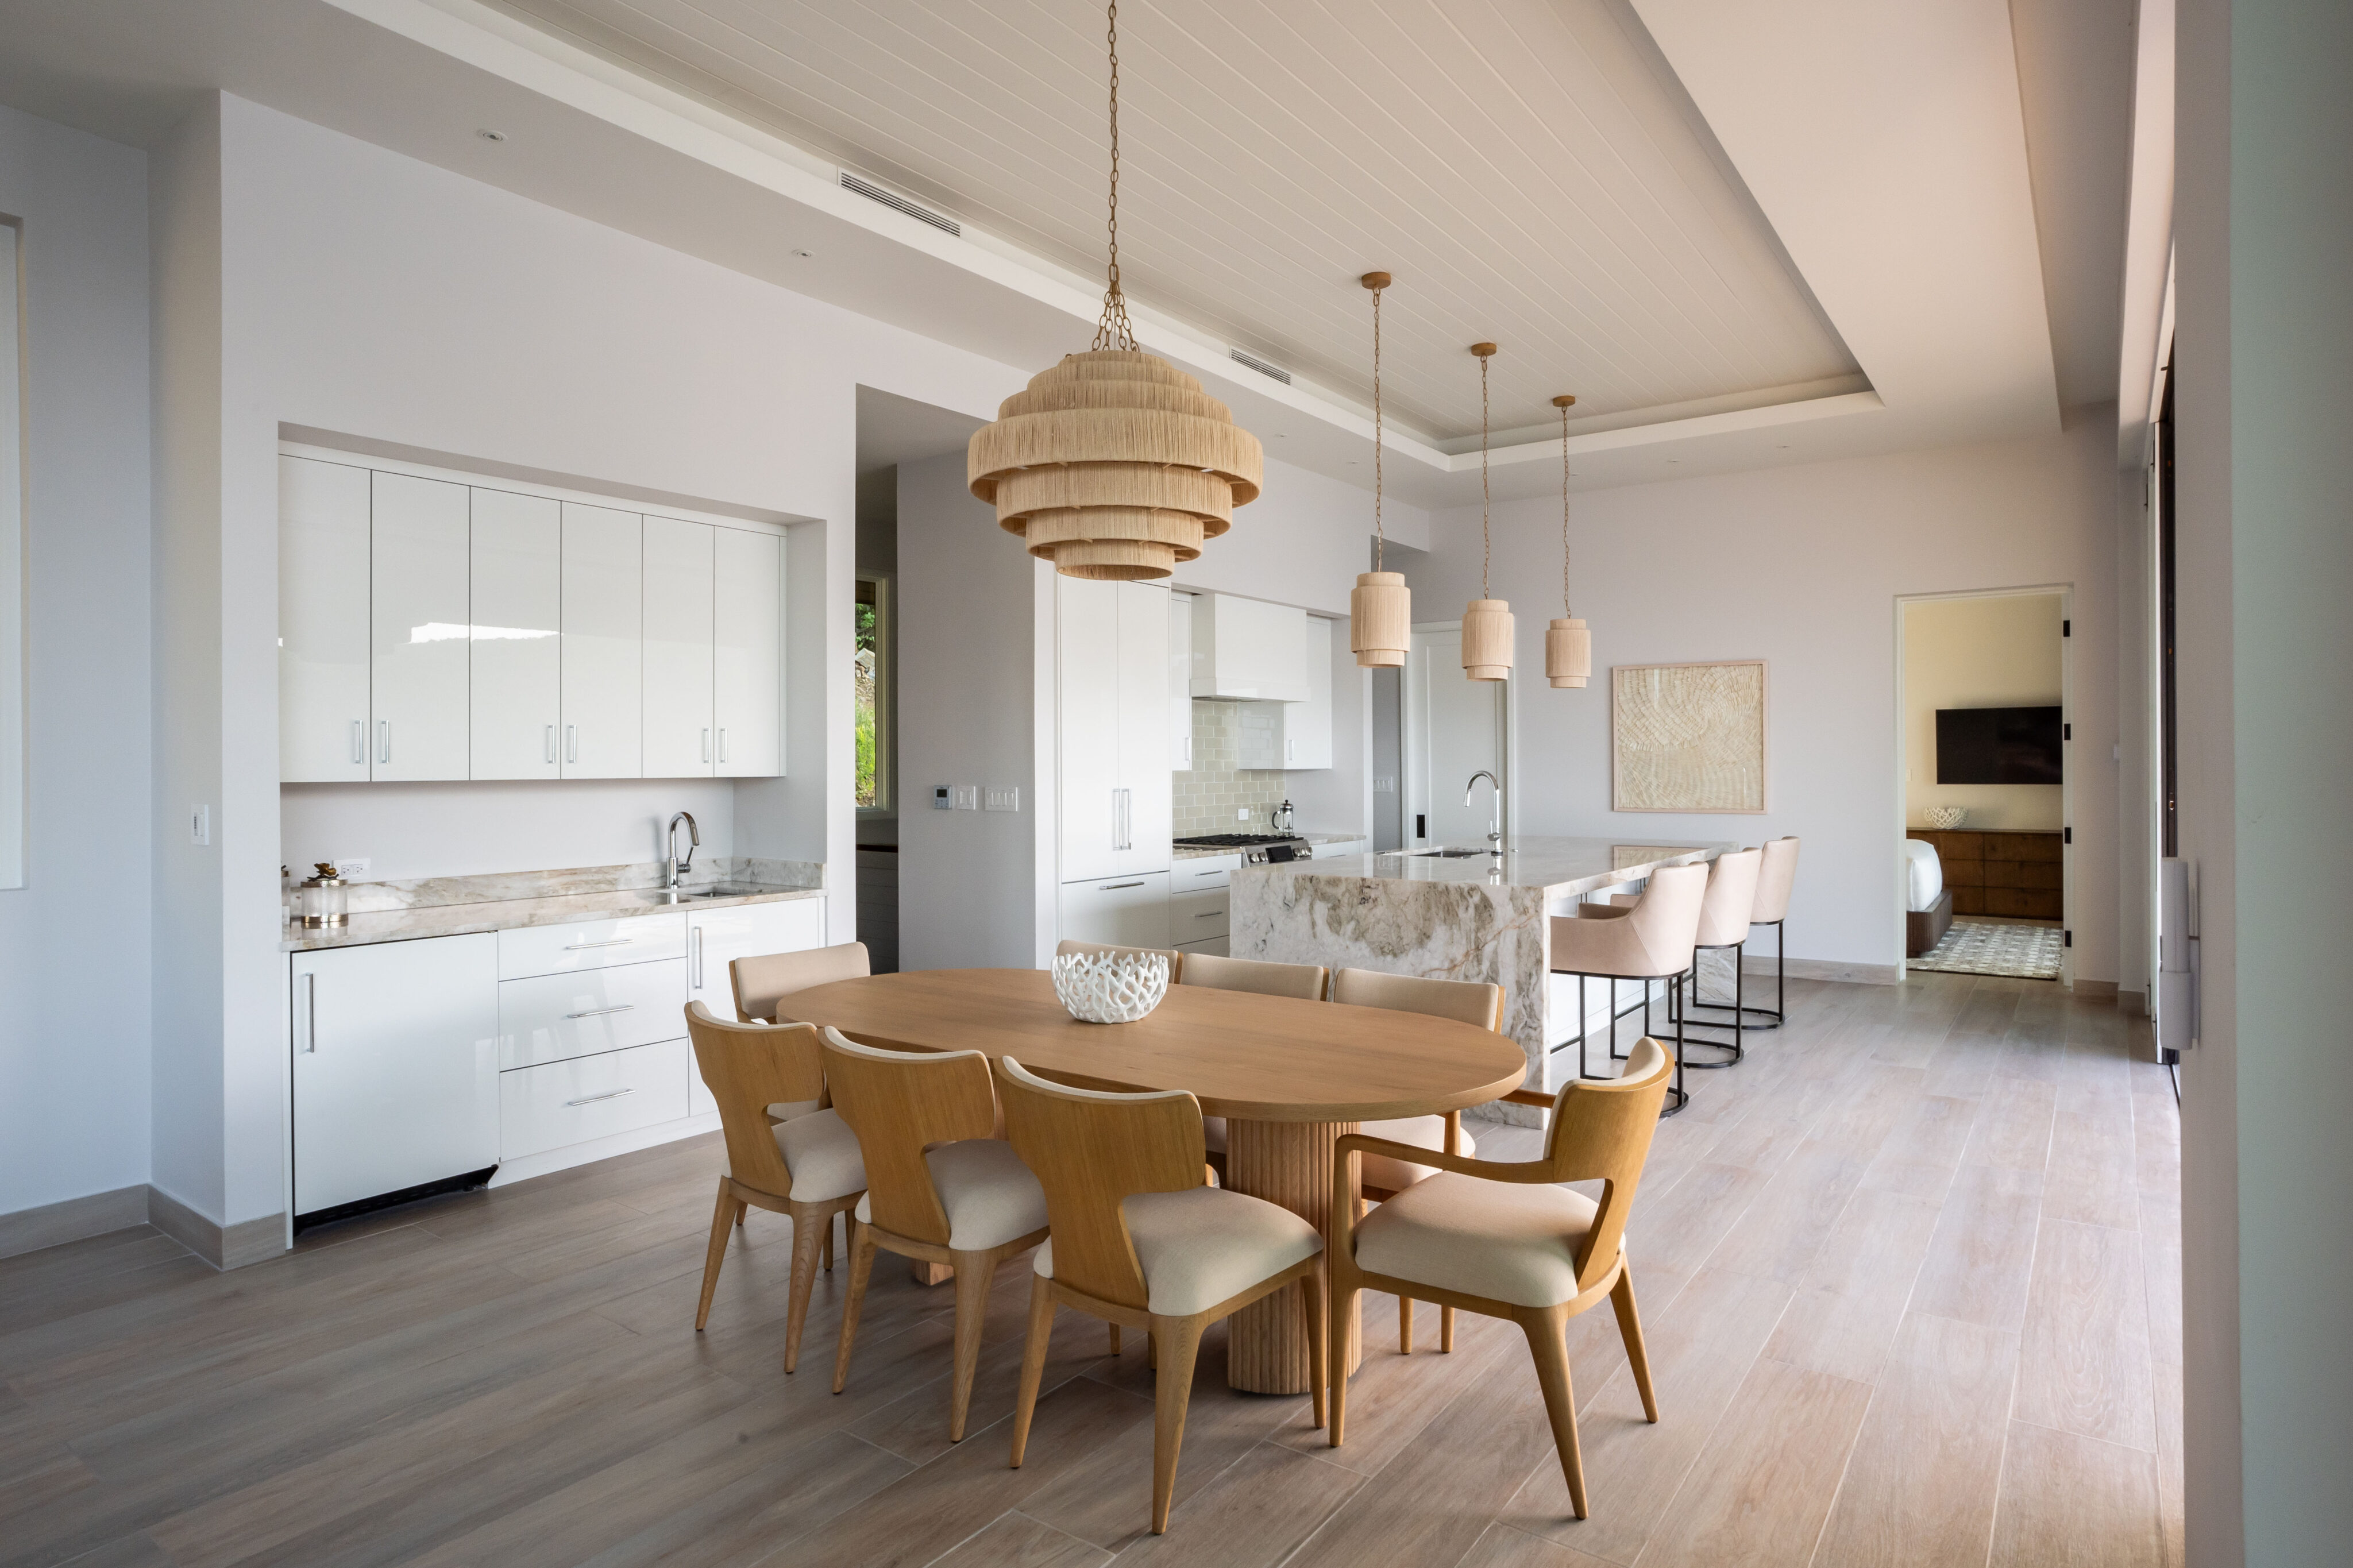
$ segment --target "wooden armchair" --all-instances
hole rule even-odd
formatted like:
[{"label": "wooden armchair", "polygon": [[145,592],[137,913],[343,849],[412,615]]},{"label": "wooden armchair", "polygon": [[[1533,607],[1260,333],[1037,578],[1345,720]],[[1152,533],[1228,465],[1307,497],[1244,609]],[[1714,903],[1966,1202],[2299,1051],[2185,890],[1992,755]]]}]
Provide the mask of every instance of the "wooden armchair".
[{"label": "wooden armchair", "polygon": [[[778,1026],[723,1022],[699,1002],[687,1005],[686,1020],[699,1070],[716,1100],[729,1159],[719,1185],[695,1326],[698,1332],[706,1326],[729,1237],[749,1205],[787,1215],[795,1225],[784,1368],[794,1371],[819,1256],[829,1268],[834,1215],[855,1208],[867,1184],[857,1137],[836,1111],[824,1106],[825,1084],[818,1030],[807,1025]],[[786,1120],[772,1120],[772,1107],[806,1107]]]},{"label": "wooden armchair", "polygon": [[[1573,1080],[1553,1098],[1523,1089],[1505,1097],[1514,1102],[1551,1108],[1544,1157],[1526,1163],[1486,1162],[1352,1133],[1335,1143],[1335,1180],[1344,1194],[1355,1180],[1354,1163],[1370,1153],[1438,1165],[1441,1173],[1416,1184],[1357,1222],[1348,1203],[1335,1203],[1326,1253],[1335,1320],[1343,1321],[1360,1289],[1388,1289],[1519,1323],[1531,1349],[1575,1513],[1581,1520],[1588,1513],[1565,1336],[1567,1321],[1609,1297],[1648,1418],[1658,1420],[1657,1405],[1622,1237],[1673,1067],[1660,1042],[1646,1037],[1633,1047],[1625,1077],[1612,1081]],[[1345,1413],[1345,1362],[1333,1357],[1329,1444],[1343,1442]],[[1594,1180],[1605,1184],[1599,1204],[1560,1184]]]},{"label": "wooden armchair", "polygon": [[[1272,963],[1207,954],[1187,954],[1180,980],[1186,985],[1318,1001],[1325,999],[1330,973],[1324,966]],[[1224,1117],[1204,1116],[1203,1126],[1209,1164],[1223,1175],[1229,1131]]]},{"label": "wooden armchair", "polygon": [[1304,1219],[1273,1203],[1206,1184],[1201,1113],[1195,1097],[1180,1090],[1126,1095],[1071,1088],[1037,1078],[1008,1056],[999,1063],[1010,1142],[1043,1184],[1053,1236],[1037,1254],[1028,1336],[1012,1435],[1010,1464],[1021,1466],[1059,1302],[1112,1323],[1146,1330],[1155,1354],[1155,1409],[1152,1531],[1165,1533],[1199,1342],[1208,1326],[1298,1279],[1311,1343],[1311,1383],[1316,1424],[1324,1420],[1324,1317],[1319,1258],[1324,1240]]}]

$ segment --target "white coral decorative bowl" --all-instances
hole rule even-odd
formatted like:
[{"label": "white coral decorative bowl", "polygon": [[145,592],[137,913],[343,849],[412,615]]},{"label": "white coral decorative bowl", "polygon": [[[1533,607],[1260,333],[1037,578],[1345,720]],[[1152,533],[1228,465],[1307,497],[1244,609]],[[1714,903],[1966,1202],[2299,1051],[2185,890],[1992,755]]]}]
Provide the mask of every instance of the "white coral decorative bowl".
[{"label": "white coral decorative bowl", "polygon": [[1967,808],[1950,805],[1934,805],[1924,808],[1923,816],[1930,827],[1947,830],[1958,828],[1967,818]]},{"label": "white coral decorative bowl", "polygon": [[1057,996],[1077,1020],[1092,1023],[1121,1023],[1135,1021],[1147,1016],[1164,999],[1170,979],[1169,960],[1162,954],[1074,953],[1056,956],[1051,971]]}]

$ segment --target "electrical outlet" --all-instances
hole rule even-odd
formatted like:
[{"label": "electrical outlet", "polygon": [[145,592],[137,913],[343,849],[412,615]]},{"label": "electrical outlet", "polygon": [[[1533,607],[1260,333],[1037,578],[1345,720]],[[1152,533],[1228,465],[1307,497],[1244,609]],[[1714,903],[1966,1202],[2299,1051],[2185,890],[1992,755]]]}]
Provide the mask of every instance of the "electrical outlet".
[{"label": "electrical outlet", "polygon": [[984,809],[990,812],[1016,813],[1019,811],[1019,790],[1018,786],[987,786],[984,793]]},{"label": "electrical outlet", "polygon": [[953,809],[963,811],[977,810],[979,806],[977,784],[952,785],[952,800]]},{"label": "electrical outlet", "polygon": [[1237,809],[1236,816],[1236,821],[1247,823],[1250,819],[1250,815],[1249,809],[1245,807]]},{"label": "electrical outlet", "polygon": [[204,804],[195,804],[190,806],[189,824],[192,845],[199,847],[208,846],[210,842],[209,806]]},{"label": "electrical outlet", "polygon": [[346,879],[369,872],[372,867],[372,858],[367,857],[336,857],[332,862]]}]

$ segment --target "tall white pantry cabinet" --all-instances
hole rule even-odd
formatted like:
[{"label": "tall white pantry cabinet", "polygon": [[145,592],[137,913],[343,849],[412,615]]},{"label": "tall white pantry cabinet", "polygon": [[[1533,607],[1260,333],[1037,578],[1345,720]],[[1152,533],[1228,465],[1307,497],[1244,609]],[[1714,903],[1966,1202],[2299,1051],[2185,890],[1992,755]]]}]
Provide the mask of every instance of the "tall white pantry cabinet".
[{"label": "tall white pantry cabinet", "polygon": [[371,468],[364,460],[280,455],[280,775],[284,783],[776,775],[782,772],[782,536],[764,527],[651,514],[452,477]]},{"label": "tall white pantry cabinet", "polygon": [[1156,585],[1057,577],[1058,748],[1060,788],[1060,889],[1058,924],[1061,937],[1125,945],[1166,946],[1173,808],[1169,673],[1169,590]]}]

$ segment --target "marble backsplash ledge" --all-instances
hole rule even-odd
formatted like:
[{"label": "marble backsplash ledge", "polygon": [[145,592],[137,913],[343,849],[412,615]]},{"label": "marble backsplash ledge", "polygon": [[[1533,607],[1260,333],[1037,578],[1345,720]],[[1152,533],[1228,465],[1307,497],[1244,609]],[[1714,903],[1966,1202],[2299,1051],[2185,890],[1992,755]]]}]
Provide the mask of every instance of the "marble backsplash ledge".
[{"label": "marble backsplash ledge", "polygon": [[[668,865],[659,860],[609,866],[353,883],[346,905],[353,915],[452,905],[655,889],[668,881]],[[697,858],[682,885],[702,890],[722,884],[739,884],[776,889],[822,889],[827,885],[822,863],[736,857]]]}]

